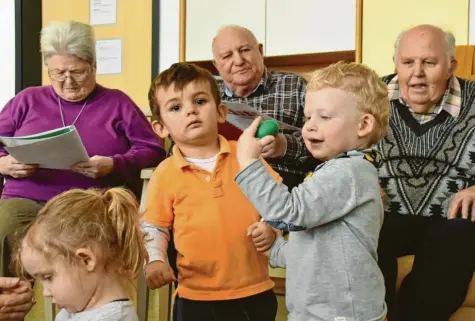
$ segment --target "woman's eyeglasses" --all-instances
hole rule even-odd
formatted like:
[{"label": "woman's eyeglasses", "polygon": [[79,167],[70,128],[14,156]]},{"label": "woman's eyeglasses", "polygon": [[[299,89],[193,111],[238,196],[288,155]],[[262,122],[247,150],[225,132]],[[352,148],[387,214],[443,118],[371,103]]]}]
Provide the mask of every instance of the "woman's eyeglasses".
[{"label": "woman's eyeglasses", "polygon": [[85,81],[89,74],[90,70],[91,69],[83,69],[81,70],[64,71],[56,70],[48,70],[48,74],[51,80],[60,82],[64,81],[69,77],[73,80],[77,82]]}]

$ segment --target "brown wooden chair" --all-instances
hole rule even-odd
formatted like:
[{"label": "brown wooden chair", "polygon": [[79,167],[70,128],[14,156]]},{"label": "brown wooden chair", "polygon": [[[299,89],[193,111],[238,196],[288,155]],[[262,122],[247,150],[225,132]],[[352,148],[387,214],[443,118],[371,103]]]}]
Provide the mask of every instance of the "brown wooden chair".
[{"label": "brown wooden chair", "polygon": [[475,46],[471,45],[463,45],[459,46],[456,46],[455,55],[458,62],[458,66],[455,73],[456,76],[462,78],[466,79],[475,80]]}]

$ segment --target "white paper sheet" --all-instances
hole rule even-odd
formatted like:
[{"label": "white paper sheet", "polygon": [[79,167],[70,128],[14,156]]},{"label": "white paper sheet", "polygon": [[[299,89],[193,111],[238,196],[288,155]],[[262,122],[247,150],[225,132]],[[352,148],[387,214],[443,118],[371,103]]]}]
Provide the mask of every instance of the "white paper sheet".
[{"label": "white paper sheet", "polygon": [[117,0],[90,0],[90,25],[102,25],[117,24]]},{"label": "white paper sheet", "polygon": [[122,39],[118,38],[119,39],[108,39],[96,40],[96,50],[97,72],[98,75],[113,74],[120,74],[122,71]]}]

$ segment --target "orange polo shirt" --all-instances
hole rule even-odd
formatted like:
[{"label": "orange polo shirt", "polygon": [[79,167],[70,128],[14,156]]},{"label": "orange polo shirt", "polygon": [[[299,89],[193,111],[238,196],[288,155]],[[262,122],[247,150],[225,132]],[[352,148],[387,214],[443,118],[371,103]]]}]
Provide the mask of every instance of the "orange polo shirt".
[{"label": "orange polo shirt", "polygon": [[[236,154],[236,142],[228,141],[219,135],[220,148],[215,167],[212,173],[189,163],[184,159],[179,149],[175,146],[171,157],[163,161],[154,172],[149,183],[147,191],[145,221],[158,227],[173,228],[175,244],[178,253],[177,266],[179,271],[177,293],[183,298],[200,301],[233,299],[251,296],[273,288],[273,284],[268,275],[268,259],[264,254],[257,252],[250,236],[247,236],[247,229],[251,224],[260,220],[259,214],[241,191],[234,178],[240,170]],[[281,179],[268,165],[269,170],[276,179]]]}]

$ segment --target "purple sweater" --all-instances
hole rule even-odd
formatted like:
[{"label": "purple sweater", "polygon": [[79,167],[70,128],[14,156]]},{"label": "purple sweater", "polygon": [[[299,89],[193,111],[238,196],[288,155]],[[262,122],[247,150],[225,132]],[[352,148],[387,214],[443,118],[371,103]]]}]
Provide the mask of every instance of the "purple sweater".
[{"label": "purple sweater", "polygon": [[[152,129],[144,114],[127,95],[118,90],[108,89],[98,85],[87,99],[87,105],[75,124],[77,130],[90,157],[96,155],[113,157],[113,171],[108,175],[97,180],[69,170],[38,169],[31,177],[19,179],[7,176],[6,181],[2,194],[2,198],[22,197],[40,201],[46,201],[58,194],[73,188],[86,188],[95,187],[100,188],[125,185],[137,193],[141,190],[140,171],[144,168],[155,166],[165,157],[161,142]],[[16,95],[4,108],[0,113],[0,136],[21,136],[34,134],[63,126],[58,101],[58,96],[51,86],[30,87]],[[84,101],[73,103],[61,99],[64,118],[66,126],[71,125],[83,105]],[[4,149],[0,147],[0,156],[8,154]]]}]

